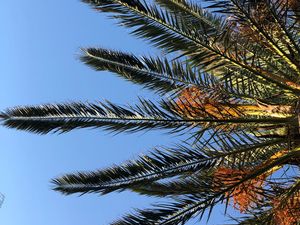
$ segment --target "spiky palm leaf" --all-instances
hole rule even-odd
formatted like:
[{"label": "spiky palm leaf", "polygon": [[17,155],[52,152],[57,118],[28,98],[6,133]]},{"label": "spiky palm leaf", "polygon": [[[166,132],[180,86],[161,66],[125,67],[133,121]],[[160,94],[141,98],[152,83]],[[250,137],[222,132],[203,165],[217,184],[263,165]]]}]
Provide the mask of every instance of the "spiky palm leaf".
[{"label": "spiky palm leaf", "polygon": [[[138,104],[131,106],[120,106],[110,103],[72,103],[22,107],[18,107],[6,110],[0,115],[4,125],[9,127],[43,134],[51,132],[65,132],[78,128],[100,128],[114,132],[135,131],[154,129],[168,129],[171,133],[178,132],[188,137],[186,142],[171,148],[156,149],[148,155],[102,170],[69,174],[53,180],[54,189],[65,194],[82,193],[98,193],[105,194],[115,191],[131,190],[140,194],[163,197],[172,197],[173,201],[157,205],[152,209],[140,210],[135,214],[129,215],[111,224],[183,224],[196,215],[203,216],[206,211],[210,214],[215,205],[224,202],[228,206],[233,199],[234,207],[249,215],[238,220],[240,224],[282,224],[298,222],[297,208],[300,204],[299,175],[288,168],[299,169],[300,161],[299,105],[300,89],[299,77],[300,73],[300,3],[295,0],[206,0],[208,6],[205,10],[197,3],[184,0],[157,0],[153,3],[139,0],[83,0],[98,11],[108,13],[123,26],[131,28],[132,34],[145,39],[171,55],[164,57],[140,57],[119,51],[91,48],[84,49],[80,60],[97,71],[108,70],[127,80],[159,93],[162,100],[157,103],[141,99]],[[284,222],[278,218],[283,215],[287,218]]]}]

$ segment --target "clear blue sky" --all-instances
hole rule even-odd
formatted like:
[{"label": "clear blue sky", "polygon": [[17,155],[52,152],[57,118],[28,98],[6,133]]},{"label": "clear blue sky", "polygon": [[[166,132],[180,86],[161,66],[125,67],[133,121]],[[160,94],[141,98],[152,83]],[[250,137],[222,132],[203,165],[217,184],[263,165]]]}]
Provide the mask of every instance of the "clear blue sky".
[{"label": "clear blue sky", "polygon": [[[136,101],[138,96],[152,97],[150,93],[107,72],[95,72],[82,64],[77,58],[80,47],[98,46],[130,51],[139,54],[145,54],[156,53],[146,42],[131,37],[128,31],[119,27],[104,15],[97,13],[77,0],[53,1],[27,0],[29,1],[17,0],[13,1],[1,1],[0,6],[0,38],[1,53],[0,67],[1,81],[0,96],[0,110],[14,106],[58,102],[65,102],[73,100],[92,101],[108,99],[116,103],[128,103]],[[170,145],[176,142],[176,137],[164,135],[160,132],[149,132],[145,134],[121,135],[114,136],[100,130],[80,130],[62,135],[55,134],[43,136],[7,129],[0,127],[0,192],[4,193],[6,197],[4,204],[0,211],[0,225],[104,225],[119,217],[134,207],[145,207],[155,200],[125,192],[120,194],[116,193],[100,197],[96,195],[74,196],[64,196],[51,190],[50,179],[65,173],[86,170],[93,170],[106,167],[134,157],[139,153],[145,152],[158,145]],[[220,215],[211,219],[210,224],[221,224],[225,221]]]}]

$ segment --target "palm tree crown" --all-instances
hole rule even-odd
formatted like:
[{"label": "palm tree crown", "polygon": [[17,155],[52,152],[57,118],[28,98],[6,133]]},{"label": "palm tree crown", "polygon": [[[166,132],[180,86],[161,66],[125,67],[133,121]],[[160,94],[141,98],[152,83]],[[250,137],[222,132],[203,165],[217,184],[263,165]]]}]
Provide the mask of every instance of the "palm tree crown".
[{"label": "palm tree crown", "polygon": [[109,102],[84,104],[80,103],[55,104],[10,108],[0,115],[5,126],[37,133],[64,132],[79,128],[93,127],[118,132],[133,132],[152,129],[166,129],[170,132],[188,135],[188,140],[171,148],[159,148],[146,155],[117,166],[92,172],[85,172],[70,174],[54,179],[54,189],[65,194],[82,193],[98,193],[105,194],[115,191],[130,190],[141,194],[171,199],[150,209],[140,210],[112,223],[113,225],[138,224],[183,224],[196,215],[201,218],[206,210],[209,216],[215,205],[222,203],[232,206],[246,215],[236,221],[240,224],[278,224],[283,225],[300,223],[300,182],[299,173],[300,159],[299,106],[300,86],[300,2],[295,0],[207,0],[204,9],[198,3],[185,0],[157,0],[153,2],[138,0],[82,0],[97,11],[106,13],[118,20],[120,25],[130,28],[133,35],[147,40],[169,54],[164,57],[140,57],[124,52],[98,48],[83,48],[81,60],[87,65],[98,71],[110,71],[125,79],[138,84],[153,91],[162,98],[158,102],[142,99],[135,105],[121,106]]}]

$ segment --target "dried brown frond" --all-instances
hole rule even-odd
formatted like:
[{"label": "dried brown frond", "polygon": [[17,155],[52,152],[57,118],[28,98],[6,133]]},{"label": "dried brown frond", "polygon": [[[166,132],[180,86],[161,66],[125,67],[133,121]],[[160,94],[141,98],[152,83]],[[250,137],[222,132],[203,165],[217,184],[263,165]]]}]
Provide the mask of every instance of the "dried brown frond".
[{"label": "dried brown frond", "polygon": [[[226,193],[226,197],[233,197],[233,204],[234,208],[239,210],[243,213],[250,209],[252,207],[256,205],[257,201],[263,199],[262,187],[266,178],[265,173],[255,178],[244,182],[240,184],[231,191]],[[234,169],[223,167],[219,167],[214,173],[214,182],[216,186],[220,188],[223,187],[228,187],[233,186],[247,176],[253,170],[245,169],[242,170],[238,169]]]},{"label": "dried brown frond", "polygon": [[276,224],[283,225],[288,225],[299,224],[300,222],[300,192],[297,192],[297,193],[287,200],[284,205],[281,204],[281,200],[280,198],[276,199],[273,200],[273,204],[274,218]]},{"label": "dried brown frond", "polygon": [[203,118],[212,117],[216,119],[222,119],[230,117],[236,117],[234,118],[241,116],[237,109],[234,109],[233,105],[223,104],[218,97],[202,91],[196,87],[188,87],[181,92],[176,102],[178,107],[179,112],[186,117],[199,118]]}]

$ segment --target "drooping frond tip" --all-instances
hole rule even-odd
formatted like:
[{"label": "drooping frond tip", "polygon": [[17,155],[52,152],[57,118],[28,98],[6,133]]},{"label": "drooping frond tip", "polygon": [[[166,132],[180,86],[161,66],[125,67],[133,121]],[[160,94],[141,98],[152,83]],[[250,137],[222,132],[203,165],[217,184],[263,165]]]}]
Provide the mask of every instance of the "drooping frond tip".
[{"label": "drooping frond tip", "polygon": [[[260,201],[263,197],[262,187],[266,178],[265,174],[260,176],[239,185],[230,192],[226,193],[227,198],[232,197],[234,202],[234,207],[240,210],[241,213],[244,213],[252,207],[254,207],[256,202]],[[251,171],[234,169],[224,167],[220,167],[214,172],[216,190],[221,187],[233,185],[247,175]]]}]

